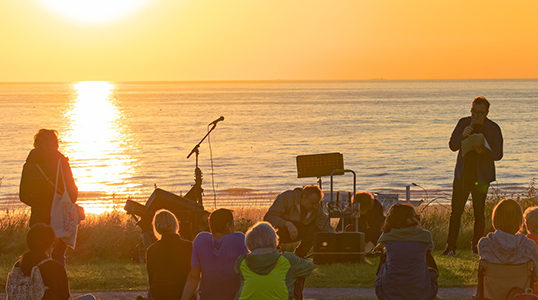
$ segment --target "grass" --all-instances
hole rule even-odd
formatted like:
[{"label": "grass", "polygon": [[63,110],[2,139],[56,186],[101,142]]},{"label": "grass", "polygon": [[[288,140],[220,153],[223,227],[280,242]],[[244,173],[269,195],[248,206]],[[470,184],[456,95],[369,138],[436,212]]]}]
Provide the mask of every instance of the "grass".
[{"label": "grass", "polygon": [[[70,286],[73,291],[137,290],[147,289],[147,277],[145,265],[136,262],[101,260],[94,260],[90,263],[72,262],[68,260],[67,271],[70,282]],[[373,287],[379,258],[367,258],[364,264],[339,264],[317,265],[312,274],[307,278],[306,287],[357,287],[366,288]],[[477,256],[473,255],[470,251],[460,251],[457,257],[441,257],[437,251],[434,255],[440,270],[439,287],[471,286],[476,285],[476,273],[478,262]],[[16,258],[10,255],[0,255],[0,291],[5,288],[6,277]]]},{"label": "grass", "polygon": [[[138,259],[143,251],[140,244],[140,232],[133,220],[120,210],[102,215],[91,215],[80,224],[76,251],[68,250],[67,254],[68,260],[67,269],[72,289],[81,291],[92,290],[108,290],[143,289],[147,288],[145,265],[139,263]],[[469,286],[476,285],[476,275],[478,264],[478,257],[472,254],[469,250],[459,251],[456,258],[438,256],[445,246],[450,211],[444,207],[431,205],[423,210],[420,207],[422,226],[433,233],[435,248],[434,256],[440,269],[439,286],[444,287]],[[305,284],[310,287],[372,287],[378,262],[378,258],[368,258],[364,264],[344,264],[318,265]],[[7,211],[0,217],[0,290],[4,289],[7,274],[19,255],[25,250],[25,237],[27,230],[28,215]],[[234,208],[236,230],[244,232],[257,221],[261,220],[267,209],[266,207]],[[470,249],[473,224],[472,208],[468,206],[463,214],[458,249]],[[532,180],[527,194],[511,197],[519,201],[523,209],[538,204],[534,180]],[[506,196],[496,189],[486,204],[486,220],[490,220],[492,209],[499,200]],[[492,230],[491,225],[489,221],[486,230]]]}]

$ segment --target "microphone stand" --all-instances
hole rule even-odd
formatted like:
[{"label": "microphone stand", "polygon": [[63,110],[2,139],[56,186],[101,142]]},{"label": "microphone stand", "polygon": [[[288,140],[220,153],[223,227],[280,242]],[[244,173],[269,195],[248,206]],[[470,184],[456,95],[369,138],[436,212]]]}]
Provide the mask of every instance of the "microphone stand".
[{"label": "microphone stand", "polygon": [[199,148],[201,144],[209,135],[212,131],[216,128],[217,122],[214,122],[211,128],[205,135],[193,148],[187,156],[187,160],[193,155],[191,154],[196,154],[195,171],[195,183],[189,192],[185,196],[185,197],[194,201],[200,205],[203,209],[202,197],[203,189],[201,186],[202,184],[202,172],[199,167]]}]

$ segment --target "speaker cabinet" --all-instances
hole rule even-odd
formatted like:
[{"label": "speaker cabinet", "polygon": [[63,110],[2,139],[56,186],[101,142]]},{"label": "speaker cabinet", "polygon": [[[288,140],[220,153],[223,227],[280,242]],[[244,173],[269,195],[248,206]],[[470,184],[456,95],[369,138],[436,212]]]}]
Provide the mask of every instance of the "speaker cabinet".
[{"label": "speaker cabinet", "polygon": [[323,232],[321,233],[317,233],[315,237],[313,258],[315,264],[342,263],[361,263],[364,259],[364,248],[365,244],[364,239],[364,233],[360,232],[345,232],[333,233]]}]

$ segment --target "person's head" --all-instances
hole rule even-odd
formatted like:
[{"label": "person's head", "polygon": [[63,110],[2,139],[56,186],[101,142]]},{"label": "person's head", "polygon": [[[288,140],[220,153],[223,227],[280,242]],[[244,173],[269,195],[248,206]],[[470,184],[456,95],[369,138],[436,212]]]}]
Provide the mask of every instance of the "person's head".
[{"label": "person's head", "polygon": [[215,234],[215,233],[226,234],[232,233],[234,230],[234,225],[233,214],[231,210],[225,209],[217,209],[211,213],[209,217],[209,221],[210,231]]},{"label": "person's head", "polygon": [[386,233],[393,229],[399,229],[419,225],[420,223],[420,219],[418,215],[410,204],[404,204],[398,203],[391,206],[388,213],[383,226],[382,231]]},{"label": "person's head", "polygon": [[40,129],[34,136],[34,148],[44,150],[57,150],[59,145],[57,134],[57,130]]},{"label": "person's head", "polygon": [[526,209],[524,213],[524,220],[526,228],[528,233],[534,234],[538,234],[538,206],[534,206]]},{"label": "person's head", "polygon": [[51,249],[54,242],[56,238],[54,231],[51,226],[43,223],[37,223],[31,227],[27,235],[26,240],[29,251],[35,253],[48,253]]},{"label": "person's head", "polygon": [[483,96],[479,96],[474,99],[472,103],[471,114],[471,118],[477,122],[479,124],[483,124],[484,121],[488,114],[490,105],[489,101]]},{"label": "person's head", "polygon": [[160,238],[165,235],[176,234],[178,233],[179,227],[178,222],[175,216],[169,211],[164,209],[156,212],[154,217],[153,224],[156,237]]},{"label": "person's head", "polygon": [[245,243],[249,251],[252,251],[258,248],[274,248],[276,249],[278,241],[277,235],[274,229],[270,223],[266,222],[257,222],[256,224],[249,228],[247,232],[246,231]]},{"label": "person's head", "polygon": [[511,234],[515,234],[519,232],[522,226],[523,222],[523,217],[522,210],[519,204],[515,201],[511,199],[506,198],[498,202],[496,206],[494,207],[492,217],[492,223],[495,230],[500,230]]},{"label": "person's head", "polygon": [[360,205],[360,215],[366,215],[370,210],[373,207],[375,199],[373,195],[374,194],[372,194],[368,192],[359,192],[354,195],[353,203],[359,203]]},{"label": "person's head", "polygon": [[312,211],[316,210],[319,206],[319,204],[323,197],[323,193],[319,186],[315,185],[308,185],[303,188],[303,189],[301,193],[300,204],[303,207],[308,211]]}]

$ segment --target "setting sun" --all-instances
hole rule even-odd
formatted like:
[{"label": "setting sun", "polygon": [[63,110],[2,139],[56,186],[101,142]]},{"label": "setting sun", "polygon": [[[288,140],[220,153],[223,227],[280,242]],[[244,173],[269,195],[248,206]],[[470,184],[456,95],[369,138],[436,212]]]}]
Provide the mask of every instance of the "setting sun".
[{"label": "setting sun", "polygon": [[112,1],[104,0],[39,0],[43,5],[49,9],[63,16],[78,22],[91,23],[102,23],[112,21],[124,17],[137,10],[147,3],[147,0],[116,0]]}]

